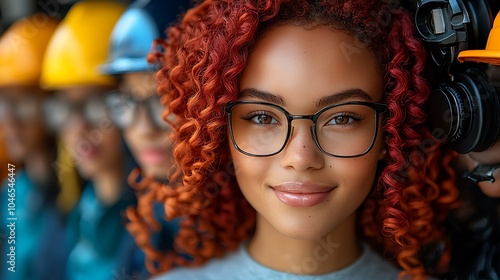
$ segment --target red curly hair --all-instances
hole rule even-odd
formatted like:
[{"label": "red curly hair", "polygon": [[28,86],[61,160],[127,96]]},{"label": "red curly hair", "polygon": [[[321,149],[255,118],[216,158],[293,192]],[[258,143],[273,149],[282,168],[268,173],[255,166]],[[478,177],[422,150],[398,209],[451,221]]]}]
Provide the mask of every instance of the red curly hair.
[{"label": "red curly hair", "polygon": [[[422,108],[429,94],[428,82],[423,78],[426,56],[423,46],[415,37],[412,17],[402,9],[384,1],[354,0],[207,0],[187,12],[181,23],[169,29],[167,41],[156,41],[166,51],[150,54],[151,61],[159,61],[163,66],[157,75],[162,102],[167,108],[165,115],[172,113],[178,117],[172,124],[176,133],[172,137],[175,142],[174,155],[179,168],[167,186],[150,181],[139,184],[139,206],[128,210],[129,230],[146,253],[148,270],[154,274],[181,265],[198,265],[235,249],[252,234],[255,226],[255,212],[240,192],[229,157],[229,142],[227,138],[227,118],[222,109],[226,104],[238,98],[240,77],[245,68],[249,54],[260,34],[273,24],[323,25],[350,33],[359,43],[356,48],[368,48],[377,56],[385,74],[385,98],[389,112],[385,120],[384,130],[388,156],[371,193],[359,211],[358,226],[363,237],[382,253],[391,257],[414,279],[424,278],[427,273],[420,256],[423,247],[443,243],[444,235],[440,224],[458,195],[454,185],[454,173],[447,165],[454,155],[432,141],[433,136],[424,124],[426,115]],[[151,201],[163,202],[167,219],[183,217],[173,251],[159,252],[150,243],[151,235],[159,226],[152,210]]]}]

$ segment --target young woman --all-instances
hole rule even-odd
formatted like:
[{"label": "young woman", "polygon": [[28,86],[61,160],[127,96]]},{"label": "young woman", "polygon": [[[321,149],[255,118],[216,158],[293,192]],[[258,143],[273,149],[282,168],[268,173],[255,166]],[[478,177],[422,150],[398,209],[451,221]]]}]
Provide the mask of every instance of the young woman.
[{"label": "young woman", "polygon": [[[141,190],[143,185],[147,185],[152,181],[164,182],[168,180],[171,169],[174,165],[170,142],[168,138],[170,127],[162,118],[163,107],[156,91],[157,86],[154,74],[157,66],[148,63],[146,59],[150,51],[153,40],[159,37],[165,37],[164,30],[169,24],[177,19],[180,12],[186,10],[190,1],[168,0],[137,0],[130,5],[114,27],[111,36],[107,63],[101,66],[101,71],[105,74],[120,77],[119,89],[112,92],[106,98],[107,108],[115,125],[122,130],[126,142],[138,164],[128,177],[131,187]],[[179,228],[176,221],[169,222],[163,221],[157,235],[150,242],[163,250],[171,250],[173,242],[173,237]],[[162,217],[163,209],[161,203],[148,204],[158,217]],[[149,274],[143,267],[143,259],[139,263],[144,270],[143,275]],[[129,207],[128,211],[135,211],[134,207]],[[137,247],[137,251],[144,257],[142,253]]]},{"label": "young woman", "polygon": [[162,102],[177,118],[172,123],[175,138],[174,155],[180,170],[171,179],[168,188],[154,183],[140,200],[138,212],[128,214],[138,243],[148,239],[155,222],[147,210],[146,201],[154,199],[162,201],[168,218],[184,216],[174,252],[162,253],[144,245],[154,272],[172,270],[156,279],[393,279],[407,275],[419,280],[429,272],[431,263],[422,261],[429,248],[438,248],[443,238],[440,224],[450,203],[456,198],[453,171],[444,168],[452,157],[431,141],[432,137],[424,125],[426,115],[421,108],[430,91],[422,75],[425,59],[424,48],[414,36],[413,19],[400,7],[392,6],[383,1],[260,1],[238,0],[234,1],[205,1],[188,12],[180,25],[170,29],[168,42],[164,42],[165,53],[155,55],[164,65],[157,75]]},{"label": "young woman", "polygon": [[[451,212],[447,222],[450,232],[450,238],[454,244],[451,261],[449,279],[500,279],[500,139],[488,149],[481,152],[471,152],[467,154],[460,154],[455,163],[456,170],[459,174],[463,174],[456,184],[459,186],[461,207]],[[500,92],[498,84],[500,80],[500,66],[488,65],[486,73],[490,83],[495,86],[496,92]],[[481,176],[471,176],[471,173],[479,173]],[[498,15],[496,20],[500,24],[500,19]],[[494,104],[495,100],[490,100]]]},{"label": "young woman", "polygon": [[[67,249],[63,246],[48,246],[64,237],[64,225],[65,215],[56,201],[59,194],[59,185],[56,172],[51,168],[56,156],[56,145],[54,137],[47,132],[42,115],[42,104],[51,94],[40,88],[39,83],[44,52],[59,22],[41,12],[18,20],[0,36],[0,139],[0,161],[2,168],[0,182],[0,219],[6,221],[14,221],[14,227],[1,226],[0,231],[0,242],[1,260],[0,279],[20,280],[25,279],[64,279],[62,267],[67,256]],[[10,262],[12,253],[14,261]]]},{"label": "young woman", "polygon": [[136,266],[136,248],[132,238],[126,230],[122,220],[125,209],[136,204],[136,200],[126,181],[127,175],[134,164],[126,148],[120,132],[113,124],[106,111],[105,102],[106,93],[117,87],[117,81],[111,77],[100,74],[97,67],[106,61],[109,38],[114,25],[125,10],[125,5],[112,1],[80,1],[72,6],[55,32],[45,54],[41,83],[46,88],[56,91],[55,97],[45,104],[46,116],[50,125],[56,129],[66,149],[74,162],[80,176],[87,181],[78,204],[72,211],[68,227],[69,245],[71,249],[65,269],[65,279],[106,279],[132,277],[141,272],[142,266]]},{"label": "young woman", "polygon": [[165,37],[163,32],[166,27],[178,18],[178,14],[188,8],[189,1],[141,0],[132,3],[118,21],[113,30],[111,37],[107,63],[101,66],[101,70],[104,74],[115,75],[120,77],[119,90],[112,92],[106,101],[113,120],[116,126],[122,129],[125,139],[141,169],[141,175],[163,181],[168,178],[168,170],[172,168],[173,164],[170,141],[168,139],[169,126],[162,118],[163,107],[156,92],[157,86],[154,76],[155,65],[149,64],[146,59],[151,48],[152,41],[159,37]]}]

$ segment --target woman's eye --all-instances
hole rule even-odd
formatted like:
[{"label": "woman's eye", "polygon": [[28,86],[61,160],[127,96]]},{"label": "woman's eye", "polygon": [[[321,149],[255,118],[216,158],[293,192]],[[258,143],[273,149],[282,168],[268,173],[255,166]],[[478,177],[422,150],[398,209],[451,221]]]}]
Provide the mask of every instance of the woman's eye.
[{"label": "woman's eye", "polygon": [[339,117],[336,117],[332,120],[336,123],[334,124],[346,124],[350,123],[350,118],[345,116],[337,116]]},{"label": "woman's eye", "polygon": [[341,116],[336,116],[331,119],[328,123],[328,125],[347,125],[357,120],[359,120],[354,117],[345,115],[339,115]]},{"label": "woman's eye", "polygon": [[277,122],[274,118],[268,115],[262,114],[260,114],[255,116],[251,119],[256,123],[261,124],[276,124]]}]

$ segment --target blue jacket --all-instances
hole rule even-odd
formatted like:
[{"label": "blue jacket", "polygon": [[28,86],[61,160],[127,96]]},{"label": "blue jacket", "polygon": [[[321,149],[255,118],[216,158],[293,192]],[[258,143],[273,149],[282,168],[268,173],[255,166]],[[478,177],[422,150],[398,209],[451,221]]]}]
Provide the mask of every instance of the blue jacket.
[{"label": "blue jacket", "polygon": [[[25,171],[17,170],[14,177],[16,181],[9,185],[8,180],[4,182],[0,190],[0,218],[1,222],[0,233],[0,279],[19,280],[29,280],[33,279],[42,280],[49,279],[53,280],[64,279],[64,268],[69,248],[59,241],[64,239],[65,232],[64,228],[65,216],[59,212],[56,206],[55,197],[49,197],[42,187],[38,186],[32,182]],[[9,188],[15,190],[10,192],[16,195],[9,200]],[[12,212],[8,209],[9,201],[14,208]]]}]

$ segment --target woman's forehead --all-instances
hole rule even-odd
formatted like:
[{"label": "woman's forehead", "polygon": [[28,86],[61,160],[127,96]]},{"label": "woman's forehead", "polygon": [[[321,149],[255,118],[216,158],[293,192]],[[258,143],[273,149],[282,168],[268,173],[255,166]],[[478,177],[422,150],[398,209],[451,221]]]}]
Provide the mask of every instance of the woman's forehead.
[{"label": "woman's forehead", "polygon": [[300,26],[280,25],[271,28],[262,35],[251,52],[240,82],[240,91],[250,88],[254,88],[286,97],[292,95],[302,98],[319,99],[323,96],[352,89],[360,89],[368,93],[373,101],[381,100],[383,93],[383,76],[380,70],[380,64],[371,51],[366,48],[358,47],[354,38],[346,32],[332,29],[324,26],[308,29]]}]

